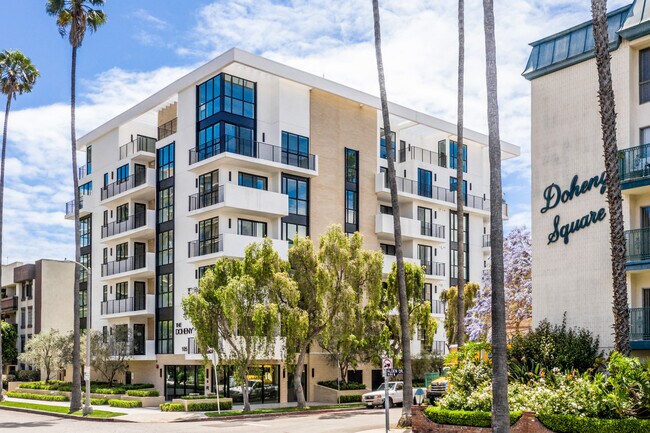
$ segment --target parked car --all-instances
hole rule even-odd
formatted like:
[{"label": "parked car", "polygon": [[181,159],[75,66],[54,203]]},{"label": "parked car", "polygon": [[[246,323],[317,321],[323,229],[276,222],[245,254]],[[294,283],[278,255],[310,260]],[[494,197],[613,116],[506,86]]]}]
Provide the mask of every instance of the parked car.
[{"label": "parked car", "polygon": [[[385,388],[383,383],[375,390],[362,395],[362,401],[367,408],[380,407],[384,407],[385,395]],[[389,406],[390,408],[397,404],[403,404],[403,381],[396,381],[394,382],[388,382]],[[417,404],[414,396],[413,400],[413,404]],[[418,388],[413,388],[414,395]],[[426,388],[422,388],[423,389],[426,393]]]},{"label": "parked car", "polygon": [[449,367],[443,367],[442,375],[435,379],[430,382],[426,395],[429,402],[433,405],[438,398],[440,398],[446,394],[449,384],[448,376],[450,371]]}]

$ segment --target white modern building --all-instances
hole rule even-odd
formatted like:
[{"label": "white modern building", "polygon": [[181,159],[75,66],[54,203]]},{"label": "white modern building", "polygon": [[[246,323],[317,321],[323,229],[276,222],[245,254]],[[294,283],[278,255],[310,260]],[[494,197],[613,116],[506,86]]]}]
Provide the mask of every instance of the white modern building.
[{"label": "white modern building", "polygon": [[[391,207],[384,172],[386,165],[379,98],[237,49],[231,49],[79,139],[77,148],[86,154],[87,164],[81,168],[82,259],[92,267],[92,327],[107,333],[119,326],[132,332],[135,340],[127,380],[153,383],[168,397],[203,391],[212,379],[195,347],[192,324],[183,317],[180,300],[198,285],[199,277],[219,257],[241,257],[247,244],[269,236],[282,257],[286,257],[290,242],[296,233],[317,239],[331,223],[342,224],[347,232],[361,231],[367,248],[384,250],[386,273],[394,260]],[[391,103],[391,123],[395,140],[405,257],[426,267],[425,294],[432,302],[432,314],[443,319],[438,293],[455,283],[455,164],[466,166],[465,181],[468,278],[479,282],[489,253],[488,147],[486,135],[466,130],[466,147],[459,153],[455,141],[456,125]],[[270,359],[259,365],[262,389],[252,397],[254,401],[292,401],[290,379],[280,359]],[[313,394],[316,381],[336,379],[336,367],[328,364],[326,356],[314,348],[308,356],[305,378],[308,400]],[[412,342],[414,351],[429,350],[445,352],[444,331],[441,325],[438,334]],[[353,377],[370,385],[381,381],[381,372],[369,365]],[[503,160],[519,155],[519,147],[503,142]],[[69,204],[66,218],[73,218]],[[228,371],[224,383],[228,394]]]}]

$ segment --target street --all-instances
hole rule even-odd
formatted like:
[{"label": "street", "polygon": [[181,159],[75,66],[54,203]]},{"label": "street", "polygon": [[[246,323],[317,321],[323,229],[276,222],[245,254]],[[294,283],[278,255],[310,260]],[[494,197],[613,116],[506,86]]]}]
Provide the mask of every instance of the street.
[{"label": "street", "polygon": [[[314,414],[302,416],[280,416],[272,419],[256,418],[257,419],[174,423],[145,423],[99,422],[66,419],[48,416],[0,410],[0,432],[21,432],[73,433],[77,432],[110,433],[150,432],[163,433],[195,433],[220,431],[227,432],[247,432],[264,429],[264,433],[288,433],[308,431],[312,433],[355,433],[369,431],[378,432],[383,431],[384,421],[384,411],[378,409],[363,410],[336,413]],[[392,427],[398,421],[402,408],[393,408],[390,413]]]}]

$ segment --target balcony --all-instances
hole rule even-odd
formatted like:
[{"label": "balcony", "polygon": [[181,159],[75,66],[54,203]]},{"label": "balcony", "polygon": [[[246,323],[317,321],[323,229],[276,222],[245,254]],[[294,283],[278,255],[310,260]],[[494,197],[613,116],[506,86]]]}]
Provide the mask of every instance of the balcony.
[{"label": "balcony", "polygon": [[177,131],[177,118],[175,118],[159,126],[158,129],[157,140],[159,141],[167,137],[176,133]]},{"label": "balcony", "polygon": [[650,349],[650,308],[629,308],[630,318],[630,345],[632,349]]},{"label": "balcony", "polygon": [[189,158],[190,170],[207,165],[219,155],[223,154],[236,155],[244,158],[237,158],[245,161],[263,163],[271,165],[279,169],[286,170],[291,170],[302,174],[313,175],[317,173],[317,157],[311,154],[305,155],[297,155],[289,152],[277,146],[266,143],[253,141],[235,137],[225,136],[223,140],[219,139],[212,141],[194,149],[189,149]]},{"label": "balcony", "polygon": [[223,184],[216,190],[201,194],[197,193],[189,196],[189,215],[196,216],[207,217],[206,213],[213,212],[220,209],[228,209],[237,210],[239,213],[256,216],[263,216],[271,218],[284,216],[288,215],[288,196],[284,194],[264,190],[241,186],[230,183]]},{"label": "balcony", "polygon": [[105,203],[111,200],[128,196],[135,199],[140,198],[148,198],[153,199],[153,196],[146,197],[155,191],[155,170],[147,168],[146,171],[130,175],[128,178],[119,180],[101,188],[101,200]]},{"label": "balcony", "polygon": [[135,139],[128,143],[119,147],[119,159],[122,160],[133,155],[133,159],[147,161],[153,161],[155,158],[155,147],[156,139],[154,138],[141,135],[137,135]]},{"label": "balcony", "polygon": [[626,265],[629,270],[636,270],[645,269],[650,266],[650,228],[643,228],[639,229],[629,230],[625,231],[626,245]]},{"label": "balcony", "polygon": [[[65,219],[72,220],[74,219],[74,200],[72,200],[68,202],[67,201],[66,206],[65,215]],[[80,197],[81,198],[80,202],[79,217],[81,218],[90,214],[91,213],[87,208],[84,208],[84,199],[85,195],[81,194]],[[87,199],[90,200],[90,198]]]},{"label": "balcony", "polygon": [[[156,360],[155,345],[155,340],[143,340],[138,341],[134,339],[126,349],[126,353],[128,361],[151,361]],[[113,352],[113,356],[118,356],[117,352]],[[124,353],[118,355],[122,357]]]},{"label": "balcony", "polygon": [[[262,243],[263,238],[259,237],[241,235],[233,233],[222,233],[218,238],[200,241],[196,240],[188,242],[188,261],[193,263],[204,262],[214,263],[214,260],[219,257],[244,257],[245,250],[248,245],[254,242]],[[288,256],[288,242],[283,240],[273,239],[273,245],[281,258],[286,259]]]},{"label": "balcony", "polygon": [[446,154],[442,153],[442,154],[414,146],[409,146],[406,148],[399,150],[399,156],[398,161],[400,162],[415,161],[437,166],[442,167],[447,167],[447,161]]},{"label": "balcony", "polygon": [[155,253],[148,253],[140,255],[127,257],[126,259],[101,264],[101,273],[102,277],[122,278],[133,277],[153,277],[155,266]]},{"label": "balcony", "polygon": [[101,303],[101,315],[105,318],[114,318],[130,316],[153,316],[155,313],[155,295],[151,294],[151,295],[138,296],[121,299],[108,300]]},{"label": "balcony", "polygon": [[141,235],[140,237],[146,237],[153,234],[155,230],[155,210],[148,210],[146,211],[131,215],[125,221],[115,221],[101,227],[101,238],[106,241],[113,240],[126,236]]},{"label": "balcony", "polygon": [[[445,227],[439,224],[423,222],[415,219],[401,217],[400,219],[403,238],[407,238],[423,240],[429,240],[439,242],[444,242],[445,238]],[[393,216],[386,214],[377,214],[375,220],[375,230],[378,236],[392,239],[394,230],[393,223]]]},{"label": "balcony", "polygon": [[[456,191],[451,190],[433,185],[419,183],[413,180],[400,177],[396,177],[397,186],[398,192],[416,197],[417,198],[426,199],[453,204],[456,204]],[[489,199],[469,194],[465,194],[465,206],[476,210],[490,212],[490,201]],[[377,193],[383,195],[387,201],[390,197],[390,191],[385,173],[378,173],[376,177],[375,190]]]},{"label": "balcony", "polygon": [[490,240],[490,234],[484,234],[483,236],[482,247],[488,249],[491,247]]},{"label": "balcony", "polygon": [[78,179],[80,180],[84,178],[89,174],[91,173],[92,169],[90,164],[86,164],[78,168]]},{"label": "balcony", "polygon": [[421,260],[420,263],[423,268],[426,275],[433,277],[440,277],[445,278],[445,264],[440,262],[435,262],[431,261]]},{"label": "balcony", "polygon": [[643,145],[619,150],[619,175],[621,182],[621,189],[628,189],[650,185],[650,144]]},{"label": "balcony", "polygon": [[0,303],[2,312],[5,313],[17,310],[18,306],[18,297],[16,296],[13,296],[9,297],[5,297],[1,299]]}]

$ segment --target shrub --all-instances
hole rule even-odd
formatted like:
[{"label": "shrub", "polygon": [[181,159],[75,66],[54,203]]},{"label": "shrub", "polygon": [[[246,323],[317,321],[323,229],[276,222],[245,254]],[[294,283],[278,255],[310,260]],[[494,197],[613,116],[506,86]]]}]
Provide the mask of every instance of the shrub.
[{"label": "shrub", "polygon": [[553,431],[559,433],[637,433],[650,431],[650,420],[630,419],[607,419],[591,418],[567,415],[543,414],[538,414],[537,417],[542,424]]},{"label": "shrub", "polygon": [[143,397],[158,397],[160,393],[156,390],[127,390],[126,393],[128,396]]},{"label": "shrub", "polygon": [[[454,410],[447,410],[434,407],[428,407],[424,412],[427,417],[432,421],[439,424],[459,425],[463,426],[486,427],[491,427],[491,412],[478,412]],[[521,412],[510,412],[510,425],[514,424],[521,416]]]},{"label": "shrub", "polygon": [[31,382],[38,381],[40,378],[40,371],[38,370],[20,370],[16,371],[16,376],[18,381],[27,382]]},{"label": "shrub", "polygon": [[139,383],[141,384],[136,384],[120,385],[119,387],[124,389],[127,390],[137,390],[154,388],[156,387],[152,384],[144,383]]},{"label": "shrub", "polygon": [[185,408],[183,404],[177,403],[164,403],[160,405],[160,410],[166,412],[181,412],[185,411]]},{"label": "shrub", "polygon": [[354,403],[361,402],[362,400],[362,395],[360,394],[357,394],[353,395],[342,395],[338,398],[340,399],[340,403]]},{"label": "shrub", "polygon": [[99,394],[110,394],[114,395],[121,394],[125,394],[126,390],[125,389],[120,387],[121,388],[97,388],[92,392]]},{"label": "shrub", "polygon": [[[192,402],[187,405],[189,411],[198,411],[202,412],[207,411],[214,411],[218,410],[217,403],[207,402]],[[220,402],[220,410],[228,410],[232,409],[232,400],[226,400]]]},{"label": "shrub", "polygon": [[650,418],[650,364],[641,362],[638,358],[627,357],[617,352],[613,352],[610,357],[607,368],[608,374],[604,385],[604,389],[611,397],[614,407],[615,417],[628,418],[626,417],[646,418]]},{"label": "shrub", "polygon": [[[90,400],[92,405],[107,405],[108,403],[108,399],[104,398],[91,398]],[[85,399],[84,400],[85,402]]]},{"label": "shrub", "polygon": [[[217,398],[217,394],[210,394],[206,395],[189,395],[181,397],[181,399],[186,400],[190,400],[209,399],[207,398],[212,399]],[[225,397],[223,395],[219,395],[220,399]]]},{"label": "shrub", "polygon": [[142,407],[142,402],[140,401],[121,400],[117,399],[109,399],[108,401],[108,405],[112,407],[127,408],[131,408]]},{"label": "shrub", "polygon": [[60,390],[60,387],[66,383],[59,381],[52,381],[47,383],[39,381],[34,382],[28,382],[20,384],[18,388],[27,389],[50,390]]},{"label": "shrub", "polygon": [[334,389],[339,389],[340,384],[340,390],[365,390],[366,388],[365,384],[362,383],[350,382],[347,383],[342,381],[338,384],[336,380],[331,380],[327,381],[319,381],[318,383],[319,385]]},{"label": "shrub", "polygon": [[46,401],[59,401],[57,402],[69,401],[69,397],[58,395],[46,395],[27,393],[19,392],[15,391],[11,391],[6,394],[10,397],[25,399],[37,400]]}]

